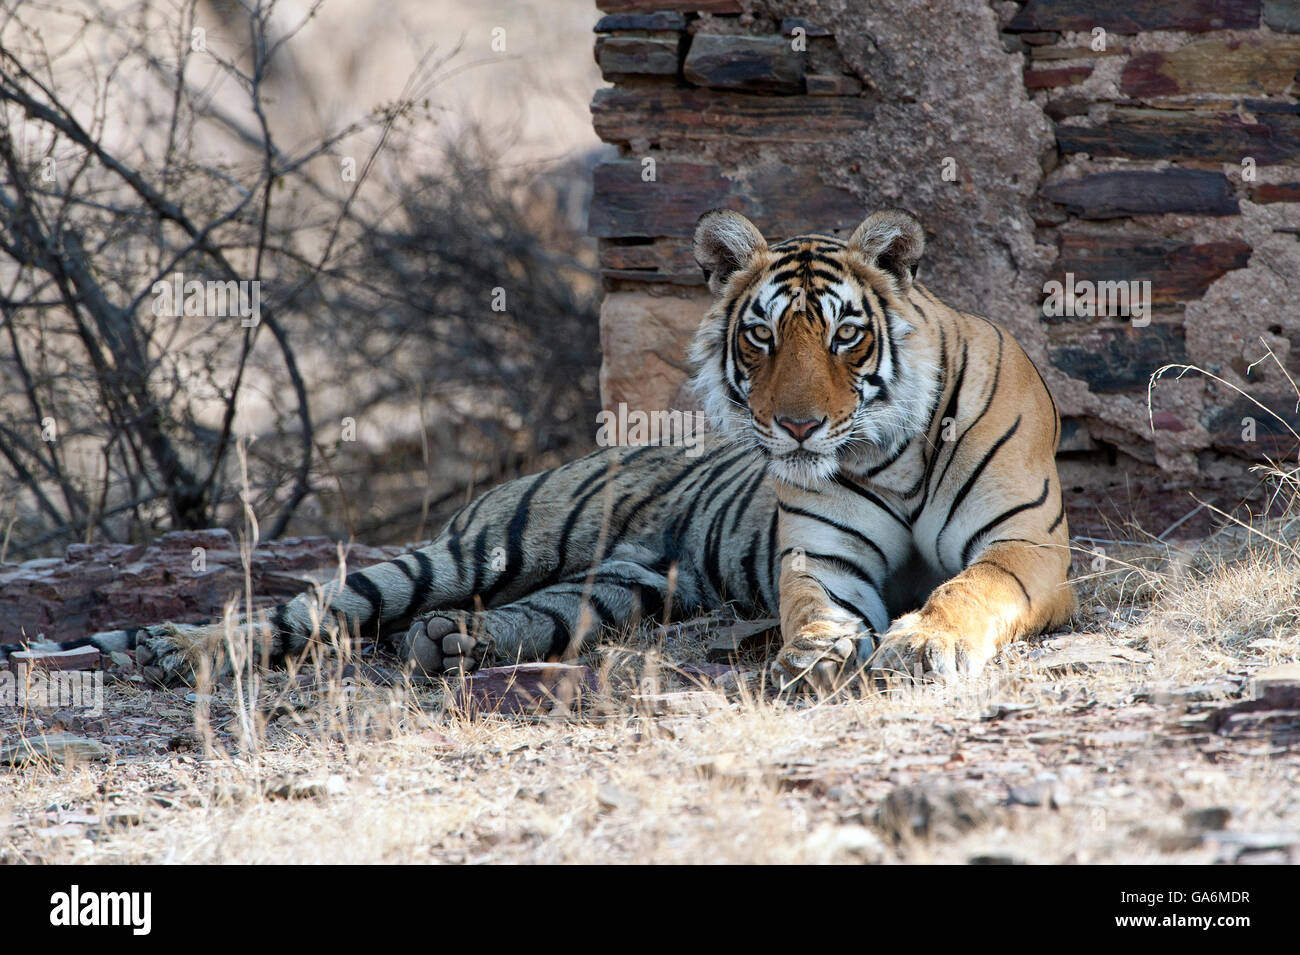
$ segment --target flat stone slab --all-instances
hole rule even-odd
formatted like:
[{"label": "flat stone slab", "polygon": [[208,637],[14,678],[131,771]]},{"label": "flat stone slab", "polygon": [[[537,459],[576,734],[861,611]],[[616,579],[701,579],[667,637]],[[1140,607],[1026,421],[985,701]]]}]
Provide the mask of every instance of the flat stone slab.
[{"label": "flat stone slab", "polygon": [[632,697],[638,711],[651,716],[699,716],[727,708],[728,704],[726,697],[721,693],[708,690],[690,690],[684,691],[653,694],[643,694]]},{"label": "flat stone slab", "polygon": [[1079,646],[1045,653],[1034,660],[1035,666],[1052,674],[1061,674],[1073,671],[1082,671],[1105,666],[1132,666],[1149,664],[1153,661],[1150,654],[1129,648],[1116,646]]},{"label": "flat stone slab", "polygon": [[580,701],[584,693],[592,693],[598,686],[596,674],[586,666],[561,663],[526,663],[515,665],[487,668],[475,672],[465,679],[454,692],[454,701],[469,715],[563,715],[571,711]]},{"label": "flat stone slab", "polygon": [[1252,675],[1250,697],[1257,700],[1262,700],[1278,707],[1300,707],[1300,663],[1292,662],[1261,668]]},{"label": "flat stone slab", "polygon": [[720,628],[713,633],[706,652],[706,660],[711,663],[727,663],[743,653],[761,650],[766,643],[780,640],[779,621],[773,617],[749,621],[742,621]]},{"label": "flat stone slab", "polygon": [[73,649],[60,651],[46,651],[36,650],[18,651],[9,655],[9,667],[17,676],[22,669],[65,670],[89,670],[98,668],[101,661],[101,652],[92,645]]},{"label": "flat stone slab", "polygon": [[111,750],[103,744],[91,739],[70,734],[56,733],[43,736],[26,737],[0,747],[0,763],[18,766],[44,762],[60,764],[81,761],[102,761],[111,757]]}]

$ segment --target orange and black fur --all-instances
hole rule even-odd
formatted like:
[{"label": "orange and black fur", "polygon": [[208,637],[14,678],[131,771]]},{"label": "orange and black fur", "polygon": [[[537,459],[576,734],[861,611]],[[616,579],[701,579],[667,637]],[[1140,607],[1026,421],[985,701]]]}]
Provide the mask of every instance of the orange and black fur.
[{"label": "orange and black fur", "polygon": [[[668,446],[608,448],[554,470],[496,487],[460,512],[429,547],[366,569],[246,623],[271,661],[302,652],[327,626],[390,635],[419,675],[460,674],[488,661],[571,657],[601,633],[647,616],[683,616],[732,602],[747,612],[779,614],[784,644],[773,666],[779,683],[830,686],[857,665],[881,678],[938,679],[976,672],[1008,642],[1060,624],[1072,613],[1067,526],[1055,458],[1060,423],[1051,395],[1030,360],[1005,330],[985,319],[953,310],[913,280],[925,240],[917,220],[901,212],[876,212],[847,239],[805,235],[770,247],[751,223],[735,212],[714,211],[700,218],[694,246],[715,298],[693,344],[698,387],[717,432],[699,450]],[[223,627],[164,624],[96,635],[84,640],[106,650],[131,647],[159,680],[183,679],[223,641]]]}]

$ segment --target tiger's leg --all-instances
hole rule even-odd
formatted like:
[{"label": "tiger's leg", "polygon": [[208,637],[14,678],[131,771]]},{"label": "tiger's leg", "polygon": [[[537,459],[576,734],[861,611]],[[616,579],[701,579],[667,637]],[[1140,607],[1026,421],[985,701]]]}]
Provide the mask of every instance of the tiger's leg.
[{"label": "tiger's leg", "polygon": [[905,564],[912,547],[910,529],[878,499],[866,499],[848,483],[815,490],[779,487],[778,535],[781,548],[778,603],[784,645],[772,668],[773,681],[782,689],[804,680],[821,693],[833,689],[854,665],[866,660],[874,649],[877,634],[884,632],[890,623],[883,589],[893,569]]},{"label": "tiger's leg", "polygon": [[820,693],[828,693],[838,685],[855,659],[866,659],[875,645],[875,635],[889,618],[879,594],[867,587],[859,587],[852,596],[830,595],[825,584],[813,575],[794,568],[788,558],[781,566],[780,595],[781,632],[785,643],[771,668],[778,689],[784,690],[803,680]]},{"label": "tiger's leg", "polygon": [[[252,618],[235,617],[206,624],[164,624],[136,628],[128,644],[135,648],[137,661],[148,679],[160,684],[192,683],[199,672],[205,669],[218,680],[227,677],[233,665],[232,655],[248,658],[248,662],[276,665],[304,654],[311,645],[329,641],[331,632],[344,638],[365,633],[379,634],[391,632],[435,601],[444,605],[466,602],[471,594],[463,574],[456,573],[447,555],[447,540],[441,539],[429,548],[347,574]],[[113,634],[99,634],[91,641],[100,646]]]},{"label": "tiger's leg", "polygon": [[771,671],[780,690],[805,680],[817,692],[829,692],[840,683],[857,660],[867,660],[875,646],[875,635],[887,628],[889,617],[882,595],[855,560],[813,557],[795,550],[783,556],[779,585],[779,607],[783,644]]},{"label": "tiger's leg", "polygon": [[602,628],[620,628],[659,612],[664,603],[667,578],[631,561],[611,560],[603,562],[594,574],[577,577],[538,590],[511,603],[481,611],[435,610],[416,619],[399,643],[399,652],[412,666],[416,674],[427,677],[464,674],[484,664],[572,659],[597,638]]},{"label": "tiger's leg", "polygon": [[1001,540],[986,544],[962,572],[935,589],[921,609],[898,618],[884,636],[869,664],[874,678],[881,683],[896,679],[941,680],[978,673],[1008,642],[1061,625],[1073,613],[1074,595],[1066,580],[1069,563],[1068,550],[1062,541]]}]

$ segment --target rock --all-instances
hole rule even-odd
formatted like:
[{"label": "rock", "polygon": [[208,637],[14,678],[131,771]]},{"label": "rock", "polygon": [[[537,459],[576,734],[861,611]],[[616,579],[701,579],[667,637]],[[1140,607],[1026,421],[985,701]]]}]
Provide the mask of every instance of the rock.
[{"label": "rock", "polygon": [[119,827],[124,828],[137,826],[142,824],[144,820],[144,810],[120,807],[106,812],[103,817],[103,824],[110,828]]},{"label": "rock", "polygon": [[1051,806],[1053,802],[1053,784],[1044,782],[1039,782],[1029,785],[1016,785],[1010,787],[1007,799],[1008,805],[1029,807],[1033,808]]},{"label": "rock", "polygon": [[1146,30],[1184,30],[1194,32],[1224,29],[1255,29],[1259,22],[1259,0],[1091,0],[1083,4],[1076,0],[1029,0],[1006,27],[1008,32],[1049,31],[1077,31],[1088,33],[1096,27],[1119,34],[1131,34]]},{"label": "rock", "polygon": [[650,14],[614,14],[601,17],[593,28],[595,33],[609,33],[621,31],[671,32],[683,32],[687,26],[683,13],[677,11],[661,10]]},{"label": "rock", "polygon": [[845,861],[844,856],[855,862],[869,864],[879,864],[886,854],[885,844],[877,834],[862,825],[827,825],[820,826],[811,833],[805,843],[805,851],[809,857],[807,861],[825,864]]},{"label": "rock", "polygon": [[1190,832],[1201,834],[1212,831],[1222,831],[1232,816],[1231,808],[1219,806],[1185,811],[1182,817],[1185,828]]},{"label": "rock", "polygon": [[399,671],[364,663],[354,664],[350,663],[344,665],[339,672],[338,677],[341,685],[366,684],[383,687],[401,685],[402,677]]},{"label": "rock", "polygon": [[783,36],[790,37],[795,36],[795,29],[802,29],[805,37],[812,38],[816,37],[821,38],[833,36],[833,32],[826,27],[813,23],[803,17],[784,17],[780,25],[780,31]]},{"label": "rock", "polygon": [[1271,709],[1267,701],[1245,701],[1238,704],[1213,711],[1209,715],[1206,725],[1222,736],[1249,739],[1265,739],[1278,746],[1288,746],[1300,739],[1300,711],[1293,708]]},{"label": "rock", "polygon": [[861,94],[863,88],[861,81],[854,77],[838,74],[805,75],[805,85],[807,96],[856,96]]},{"label": "rock", "polygon": [[687,364],[685,349],[708,306],[708,294],[702,290],[687,297],[656,295],[639,292],[616,292],[605,295],[600,314],[600,339],[603,359],[600,376],[602,402],[607,409],[615,409],[620,402],[633,409],[695,408],[683,386]]},{"label": "rock", "polygon": [[[31,634],[43,634],[47,640],[66,640],[140,624],[169,620],[187,622],[220,617],[228,599],[244,596],[245,578],[237,542],[227,530],[170,532],[147,545],[103,544],[71,544],[63,557],[0,565],[0,643],[14,643]],[[257,608],[262,608],[306,590],[317,580],[337,575],[337,542],[327,537],[287,538],[261,543],[251,555],[250,572]],[[348,552],[349,570],[390,559],[403,549],[352,545]],[[200,549],[201,563],[196,565],[195,547]]]},{"label": "rock", "polygon": [[1147,52],[1133,56],[1125,66],[1120,84],[1121,92],[1130,97],[1143,99],[1203,93],[1278,95],[1291,87],[1300,68],[1300,40],[1287,37],[1249,36],[1200,40],[1166,52]]},{"label": "rock", "polygon": [[1035,745],[1048,745],[1074,739],[1076,734],[1063,730],[1045,730],[1029,734],[1025,738],[1026,742]]},{"label": "rock", "polygon": [[642,802],[637,796],[613,784],[604,784],[597,790],[597,801],[602,808],[608,811],[619,810],[630,812],[636,812],[641,808]]},{"label": "rock", "polygon": [[1034,660],[1034,665],[1038,668],[1055,675],[1094,668],[1100,666],[1125,666],[1144,665],[1153,662],[1150,654],[1124,647],[1112,646],[1085,646],[1064,649],[1044,654]]},{"label": "rock", "polygon": [[761,653],[780,641],[779,621],[774,618],[764,618],[757,620],[740,622],[717,630],[710,641],[706,653],[706,660],[717,663],[733,661],[742,656]]},{"label": "rock", "polygon": [[1114,730],[1085,734],[1081,740],[1083,745],[1094,747],[1120,746],[1144,744],[1150,741],[1152,734],[1144,730]]},{"label": "rock", "polygon": [[1267,856],[1271,859],[1279,859],[1283,857],[1288,861],[1300,850],[1300,833],[1284,831],[1266,832],[1246,832],[1216,831],[1204,833],[1204,843],[1217,847],[1216,862],[1229,864],[1253,861],[1251,857]]},{"label": "rock", "polygon": [[593,194],[589,211],[588,230],[592,235],[603,238],[623,236],[691,237],[701,210],[723,205],[730,190],[730,183],[716,164],[660,161],[653,168],[654,180],[644,180],[647,168],[639,161],[620,160],[601,163],[593,168]]},{"label": "rock", "polygon": [[596,6],[604,13],[620,15],[655,13],[673,8],[699,13],[719,15],[741,14],[743,10],[739,0],[674,0],[598,0]]},{"label": "rock", "polygon": [[92,645],[67,650],[52,651],[36,650],[17,651],[9,655],[9,667],[17,676],[25,669],[58,670],[90,670],[99,667],[102,653]]},{"label": "rock", "polygon": [[1256,115],[1256,122],[1249,122],[1232,113],[1210,113],[1131,108],[1116,108],[1107,121],[1091,126],[1060,123],[1056,127],[1057,142],[1064,153],[1082,152],[1097,157],[1116,157],[1153,160],[1160,159],[1240,164],[1242,157],[1252,157],[1260,166],[1291,162],[1300,146],[1300,124],[1294,115]]},{"label": "rock", "polygon": [[324,777],[282,777],[269,785],[266,791],[266,797],[274,799],[315,799],[342,795],[346,790],[346,783],[341,775],[332,774]]},{"label": "rock", "polygon": [[637,710],[645,715],[661,717],[670,716],[701,716],[727,708],[729,704],[723,693],[707,690],[699,690],[637,695],[632,698]]},{"label": "rock", "polygon": [[[1273,460],[1291,453],[1296,448],[1292,429],[1300,428],[1300,409],[1296,408],[1294,392],[1288,393],[1279,389],[1271,394],[1259,389],[1253,389],[1250,399],[1244,397],[1219,403],[1208,415],[1205,426],[1212,438],[1212,447],[1249,459],[1260,460]],[[1257,420],[1256,432],[1250,436],[1243,435],[1242,419],[1247,417]],[[1259,410],[1254,400],[1274,409],[1281,421],[1271,415],[1256,414]],[[1264,645],[1273,642],[1266,639],[1251,642],[1251,649],[1280,649],[1283,647]]]},{"label": "rock", "polygon": [[1250,695],[1252,699],[1263,701],[1278,707],[1300,707],[1300,663],[1292,662],[1261,668],[1252,674],[1250,686]]},{"label": "rock", "polygon": [[1300,33],[1300,3],[1295,0],[1263,0],[1262,18],[1265,24],[1274,30],[1281,32]]},{"label": "rock", "polygon": [[648,242],[638,241],[634,244],[621,244],[628,240],[618,239],[600,242],[599,261],[603,275],[607,278],[629,281],[687,286],[700,286],[704,285],[701,269],[695,260],[690,242],[684,238],[657,238]]},{"label": "rock", "polygon": [[1250,192],[1250,200],[1257,203],[1292,202],[1300,204],[1300,183],[1291,182],[1289,183],[1266,183],[1251,187]]},{"label": "rock", "polygon": [[898,786],[886,795],[876,814],[876,823],[895,844],[914,839],[950,838],[973,830],[989,821],[989,815],[971,791],[955,787],[943,780],[924,783]]},{"label": "rock", "polygon": [[981,714],[981,719],[987,721],[995,721],[1008,717],[1032,712],[1037,708],[1036,704],[1012,702],[996,702]]},{"label": "rock", "polygon": [[[1064,282],[1066,273],[1072,273],[1075,281],[1151,281],[1152,306],[1169,306],[1202,296],[1210,284],[1229,271],[1246,267],[1252,251],[1252,246],[1239,240],[1203,243],[1191,243],[1155,236],[1128,235],[1124,236],[1063,232],[1058,235],[1058,259],[1050,278]],[[1145,333],[1155,331],[1153,326],[1139,330]]]},{"label": "rock", "polygon": [[1076,179],[1063,180],[1041,187],[1039,193],[1049,200],[1066,206],[1071,214],[1087,219],[1107,219],[1142,214],[1183,213],[1205,215],[1234,215],[1241,211],[1226,177],[1218,171],[1171,168],[1160,171],[1126,170],[1090,174]]},{"label": "rock", "polygon": [[597,59],[603,78],[610,80],[616,80],[623,76],[675,76],[678,68],[680,42],[678,38],[629,37],[607,37],[600,40],[597,45]]},{"label": "rock", "polygon": [[684,78],[693,84],[712,88],[771,93],[801,93],[804,70],[804,56],[795,50],[791,42],[780,37],[697,34],[692,41],[684,63]]},{"label": "rock", "polygon": [[559,663],[527,663],[516,665],[488,668],[471,673],[454,692],[453,700],[469,715],[526,715],[566,713],[579,703],[584,692],[593,692],[598,686],[595,674],[587,666]]},{"label": "rock", "polygon": [[822,143],[869,129],[875,112],[868,99],[855,97],[759,96],[709,90],[646,86],[642,87],[602,89],[597,91],[591,107],[595,130],[603,141],[625,145],[652,135],[652,142],[677,141],[748,143]]},{"label": "rock", "polygon": [[187,727],[169,738],[166,745],[169,751],[178,752],[190,751],[202,748],[203,740],[198,731],[193,727]]},{"label": "rock", "polygon": [[1240,684],[1229,680],[1213,680],[1203,683],[1180,687],[1157,686],[1150,689],[1145,695],[1153,702],[1160,704],[1182,704],[1220,701],[1240,696],[1242,688]]},{"label": "rock", "polygon": [[55,733],[42,736],[27,737],[0,747],[0,763],[14,765],[49,763],[64,764],[82,761],[105,761],[113,754],[110,749],[96,740],[64,733]]},{"label": "rock", "polygon": [[1245,738],[1265,738],[1278,745],[1289,745],[1300,736],[1300,664],[1288,663],[1257,669],[1251,678],[1249,698],[1229,705],[1216,708],[1205,714],[1205,727],[1223,736]]},{"label": "rock", "polygon": [[[815,229],[848,231],[858,226],[867,211],[849,191],[824,184],[816,167],[805,165],[759,166],[728,175],[713,163],[659,161],[653,168],[653,181],[644,179],[649,169],[639,161],[620,160],[601,163],[593,169],[593,194],[588,223],[589,232],[601,238],[640,238],[649,236],[690,240],[701,209],[725,207],[743,211],[768,237],[780,237]],[[692,270],[702,280],[702,274],[691,258]]]},{"label": "rock", "polygon": [[686,664],[676,668],[676,674],[689,683],[707,689],[709,684],[733,683],[742,677],[742,671],[733,665],[728,664],[707,663],[699,665]]},{"label": "rock", "polygon": [[1072,66],[1035,70],[1027,69],[1024,74],[1025,87],[1030,90],[1036,90],[1076,85],[1082,82],[1090,76],[1094,69],[1094,65],[1089,64],[1081,66]]},{"label": "rock", "polygon": [[1048,357],[1053,366],[1086,383],[1090,391],[1097,394],[1110,394],[1128,392],[1139,385],[1145,386],[1154,371],[1165,364],[1187,362],[1186,331],[1177,325],[1153,324],[1145,328],[1121,327],[1094,327],[1057,336],[1056,343],[1048,346]]}]

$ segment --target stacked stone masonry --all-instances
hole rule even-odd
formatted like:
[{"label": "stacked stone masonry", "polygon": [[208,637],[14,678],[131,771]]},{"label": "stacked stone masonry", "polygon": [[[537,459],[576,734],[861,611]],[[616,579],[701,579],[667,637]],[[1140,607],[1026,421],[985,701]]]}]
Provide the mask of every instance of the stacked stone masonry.
[{"label": "stacked stone masonry", "polygon": [[[696,407],[686,383],[685,347],[708,302],[702,275],[690,256],[690,236],[697,215],[719,205],[742,211],[773,239],[816,229],[846,234],[872,209],[897,205],[920,215],[931,243],[920,278],[949,302],[1003,322],[1024,343],[1057,395],[1065,421],[1061,460],[1076,529],[1089,530],[1130,514],[1156,533],[1188,511],[1194,489],[1221,507],[1264,493],[1250,463],[1295,456],[1300,421],[1292,379],[1300,368],[1300,0],[942,0],[872,3],[855,0],[600,0],[594,53],[608,83],[591,103],[595,131],[620,154],[597,168],[590,218],[607,292],[601,315],[603,400],[646,410]],[[1150,281],[1150,311],[1144,318],[1051,314],[1046,287],[1070,276],[1077,282]],[[1274,410],[1285,425],[1203,375],[1165,376],[1147,393],[1153,371],[1169,364],[1202,367]]]}]

